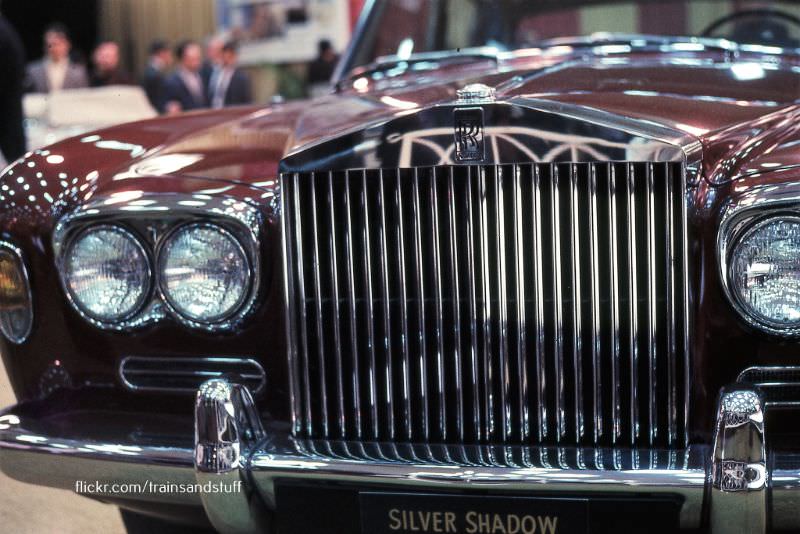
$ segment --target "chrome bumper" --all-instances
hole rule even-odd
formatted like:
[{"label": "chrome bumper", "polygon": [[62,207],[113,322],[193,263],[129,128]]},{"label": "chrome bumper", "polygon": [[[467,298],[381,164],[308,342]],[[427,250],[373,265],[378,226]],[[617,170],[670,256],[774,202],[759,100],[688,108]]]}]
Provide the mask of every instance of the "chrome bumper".
[{"label": "chrome bumper", "polygon": [[[243,492],[136,495],[135,499],[203,506],[214,527],[223,532],[261,532],[269,527],[269,510],[275,510],[275,480],[292,479],[338,481],[355,486],[368,484],[374,488],[434,491],[438,489],[496,489],[553,494],[675,494],[683,499],[680,518],[681,528],[710,527],[712,532],[763,532],[768,528],[787,530],[800,528],[800,456],[774,454],[768,459],[764,438],[763,403],[757,390],[738,386],[721,392],[714,444],[676,453],[600,451],[534,449],[518,447],[410,447],[337,443],[314,443],[291,440],[287,428],[264,427],[255,412],[251,396],[245,387],[222,380],[210,380],[199,389],[195,407],[195,448],[161,447],[127,443],[107,443],[57,437],[43,433],[41,424],[11,408],[0,415],[0,469],[17,480],[74,490],[76,479],[115,483],[173,482],[178,483],[241,483]],[[656,461],[641,461],[647,455]]]}]

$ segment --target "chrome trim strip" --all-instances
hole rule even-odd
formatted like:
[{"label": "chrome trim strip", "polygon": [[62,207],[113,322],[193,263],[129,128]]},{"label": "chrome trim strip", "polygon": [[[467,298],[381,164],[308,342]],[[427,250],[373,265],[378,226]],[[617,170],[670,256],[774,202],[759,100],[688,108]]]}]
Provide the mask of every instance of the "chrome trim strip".
[{"label": "chrome trim strip", "polygon": [[543,219],[541,199],[541,171],[539,165],[532,165],[533,180],[532,195],[532,215],[534,259],[533,261],[535,321],[536,387],[537,401],[538,439],[539,443],[548,437],[549,431],[546,396],[547,386],[545,351],[544,307],[543,262],[542,223]]},{"label": "chrome trim strip", "polygon": [[683,230],[682,235],[682,263],[681,267],[683,276],[683,307],[684,355],[684,409],[683,432],[683,445],[688,447],[689,439],[690,413],[692,381],[691,352],[692,348],[691,341],[690,320],[692,309],[690,305],[690,282],[688,258],[689,250],[689,244],[688,234],[689,220],[687,206],[692,202],[691,193],[687,188],[687,180],[685,174],[681,179],[681,212],[680,217]]},{"label": "chrome trim strip", "polygon": [[367,186],[367,177],[366,170],[362,170],[362,194],[361,201],[363,205],[364,221],[362,235],[364,246],[364,260],[366,295],[367,321],[367,338],[369,346],[369,358],[368,381],[372,434],[373,439],[377,439],[379,435],[379,426],[377,388],[376,382],[378,374],[377,360],[375,342],[375,333],[373,304],[374,300],[373,287],[372,253],[370,243],[370,233],[372,229],[369,217],[369,202]]}]

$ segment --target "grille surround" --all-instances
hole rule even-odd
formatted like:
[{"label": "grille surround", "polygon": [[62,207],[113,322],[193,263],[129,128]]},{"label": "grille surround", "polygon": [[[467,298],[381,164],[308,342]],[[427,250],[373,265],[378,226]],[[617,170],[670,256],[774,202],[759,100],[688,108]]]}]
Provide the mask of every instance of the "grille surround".
[{"label": "grille surround", "polygon": [[680,447],[687,444],[689,377],[689,329],[686,198],[686,171],[680,162],[598,162],[582,163],[452,166],[290,173],[281,175],[287,327],[295,436],[307,438],[426,443],[464,443]]}]

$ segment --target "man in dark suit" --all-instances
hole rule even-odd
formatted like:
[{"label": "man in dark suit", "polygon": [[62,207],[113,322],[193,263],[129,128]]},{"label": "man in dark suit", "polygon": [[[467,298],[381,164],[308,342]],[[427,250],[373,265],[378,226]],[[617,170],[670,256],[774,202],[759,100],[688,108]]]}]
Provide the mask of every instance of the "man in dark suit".
[{"label": "man in dark suit", "polygon": [[252,102],[251,87],[249,75],[237,66],[238,60],[238,46],[236,42],[230,41],[223,45],[220,64],[214,68],[209,81],[208,93],[212,109],[227,106],[248,104]]},{"label": "man in dark suit", "polygon": [[29,65],[28,70],[28,83],[32,91],[42,93],[64,89],[83,88],[88,86],[88,78],[85,67],[81,64],[73,63],[70,58],[71,42],[66,28],[62,25],[57,23],[48,27],[44,35],[45,54],[44,58]]},{"label": "man in dark suit", "polygon": [[7,163],[12,162],[24,154],[26,145],[23,124],[22,97],[25,74],[25,68],[23,46],[18,34],[6,19],[0,15],[0,73],[4,73],[0,78],[0,116],[2,120],[0,124],[0,150]]},{"label": "man in dark suit", "polygon": [[185,41],[177,46],[176,53],[179,63],[178,67],[166,81],[166,103],[165,110],[169,114],[208,107],[208,101],[205,88],[199,71],[202,63],[202,54],[200,46],[194,41]]},{"label": "man in dark suit", "polygon": [[142,85],[152,106],[160,113],[164,113],[166,104],[166,72],[172,63],[172,51],[164,40],[156,40],[150,45],[149,54],[149,60],[144,72],[142,81]]}]

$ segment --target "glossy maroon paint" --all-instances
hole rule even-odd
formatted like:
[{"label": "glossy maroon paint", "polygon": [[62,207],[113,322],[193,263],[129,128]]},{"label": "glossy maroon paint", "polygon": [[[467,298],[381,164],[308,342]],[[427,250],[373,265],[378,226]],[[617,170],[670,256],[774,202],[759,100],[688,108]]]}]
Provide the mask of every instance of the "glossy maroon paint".
[{"label": "glossy maroon paint", "polygon": [[[27,156],[2,175],[0,231],[23,249],[32,273],[36,322],[30,340],[18,347],[2,340],[2,355],[19,399],[33,399],[47,392],[47,370],[55,365],[68,373],[73,388],[106,387],[124,396],[115,375],[117,362],[124,355],[237,355],[255,357],[264,363],[268,378],[267,394],[260,400],[262,409],[278,420],[289,418],[280,270],[279,223],[274,210],[279,160],[287,154],[325,139],[453,98],[458,87],[477,81],[497,87],[498,100],[520,96],[581,105],[677,128],[702,143],[702,181],[690,190],[690,247],[693,314],[693,439],[708,439],[713,400],[722,384],[731,382],[742,369],[753,364],[797,364],[800,348],[797,342],[772,338],[751,329],[731,310],[720,285],[716,248],[717,229],[722,208],[729,200],[757,185],[800,180],[800,58],[742,53],[734,62],[724,52],[648,53],[597,55],[591,59],[566,50],[525,50],[498,63],[483,60],[421,72],[409,72],[378,80],[356,74],[344,81],[341,92],[310,102],[189,114],[110,128],[65,141]],[[236,333],[212,334],[189,330],[169,320],[131,332],[101,331],[86,323],[66,302],[55,271],[51,237],[56,220],[87,200],[137,193],[201,192],[230,196],[254,204],[264,215],[263,241],[264,287],[257,310]],[[144,396],[154,408],[190,414],[191,400],[164,402],[163,396]]]}]

